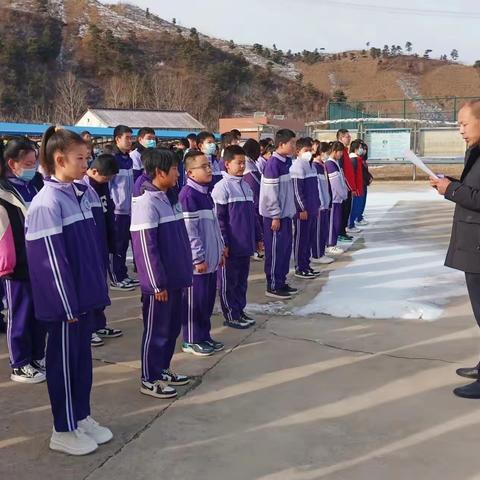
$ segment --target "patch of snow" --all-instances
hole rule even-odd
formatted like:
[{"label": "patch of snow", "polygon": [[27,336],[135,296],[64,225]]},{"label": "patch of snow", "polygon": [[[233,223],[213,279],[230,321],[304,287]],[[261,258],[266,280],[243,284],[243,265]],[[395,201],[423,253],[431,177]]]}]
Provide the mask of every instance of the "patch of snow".
[{"label": "patch of snow", "polygon": [[430,320],[438,319],[452,298],[465,295],[464,275],[460,272],[444,268],[445,249],[437,243],[438,239],[447,240],[449,236],[445,231],[445,222],[449,222],[450,208],[440,196],[426,187],[425,192],[409,192],[375,193],[369,194],[367,209],[370,225],[364,229],[365,248],[352,253],[352,262],[345,267],[332,272],[321,292],[308,304],[293,310],[293,314],[303,316],[321,313],[338,317],[415,319]]}]

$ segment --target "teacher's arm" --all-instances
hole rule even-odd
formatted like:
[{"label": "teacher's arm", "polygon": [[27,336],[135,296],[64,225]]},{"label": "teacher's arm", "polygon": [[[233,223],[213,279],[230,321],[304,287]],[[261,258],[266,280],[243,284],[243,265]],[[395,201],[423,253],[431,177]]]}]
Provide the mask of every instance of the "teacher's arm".
[{"label": "teacher's arm", "polygon": [[465,185],[465,184],[458,181],[450,181],[446,186],[444,194],[445,198],[467,209],[480,212],[480,189]]}]

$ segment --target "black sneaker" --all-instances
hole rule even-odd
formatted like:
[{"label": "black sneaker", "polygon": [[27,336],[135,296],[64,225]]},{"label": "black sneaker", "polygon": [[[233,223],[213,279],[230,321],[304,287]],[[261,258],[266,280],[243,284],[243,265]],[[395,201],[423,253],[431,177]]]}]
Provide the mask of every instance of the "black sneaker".
[{"label": "black sneaker", "polygon": [[162,399],[166,399],[173,398],[177,396],[177,392],[175,388],[171,387],[162,381],[158,380],[153,383],[142,380],[141,385],[140,392],[143,394]]},{"label": "black sneaker", "polygon": [[250,323],[251,326],[254,326],[256,323],[256,321],[251,317],[244,312],[242,312],[241,315],[241,319],[249,323]]},{"label": "black sneaker", "polygon": [[275,290],[271,289],[267,289],[265,293],[266,296],[269,297],[278,299],[283,300],[291,299],[292,298],[290,293],[284,289],[279,289]]},{"label": "black sneaker", "polygon": [[46,371],[46,367],[45,358],[44,358],[40,360],[32,360],[31,364],[33,368],[43,373],[47,372]]},{"label": "black sneaker", "polygon": [[339,235],[338,237],[338,241],[341,242],[346,242],[348,243],[353,241],[354,237],[353,237],[349,235]]},{"label": "black sneaker", "polygon": [[473,382],[473,383],[460,387],[454,389],[453,392],[456,396],[463,398],[476,399],[480,399],[480,382],[478,381]]},{"label": "black sneaker", "polygon": [[224,321],[224,325],[235,329],[246,329],[250,327],[250,323],[242,319],[233,319],[231,320],[226,320]]},{"label": "black sneaker", "polygon": [[135,287],[139,286],[140,284],[139,280],[133,278],[127,277],[123,282],[128,285]]},{"label": "black sneaker", "polygon": [[104,341],[98,336],[96,332],[93,332],[91,336],[91,346],[94,347],[100,347],[104,345]]},{"label": "black sneaker", "polygon": [[190,378],[188,376],[184,375],[176,374],[169,369],[167,369],[162,371],[161,378],[160,380],[165,383],[171,386],[181,386],[186,385],[190,382]]},{"label": "black sneaker", "polygon": [[295,288],[290,286],[289,284],[285,284],[284,289],[287,292],[291,295],[295,295],[298,294],[298,289]]},{"label": "black sneaker", "polygon": [[196,356],[209,356],[213,355],[215,351],[212,346],[211,346],[205,342],[199,343],[188,343],[184,342],[182,345],[182,351],[186,353],[191,353]]},{"label": "black sneaker", "polygon": [[309,272],[316,276],[317,277],[321,275],[321,272],[319,271],[314,270],[313,268],[309,268]]},{"label": "black sneaker", "polygon": [[294,275],[295,277],[308,280],[317,278],[316,277],[316,275],[309,271],[299,271],[297,270]]},{"label": "black sneaker", "polygon": [[123,335],[123,333],[121,330],[107,327],[105,327],[105,328],[97,330],[96,333],[99,337],[104,338],[115,338],[119,337]]},{"label": "black sneaker", "polygon": [[209,340],[208,340],[204,343],[206,343],[213,348],[215,352],[218,352],[224,350],[225,346],[222,342],[217,341],[213,339]]},{"label": "black sneaker", "polygon": [[32,365],[28,364],[24,366],[19,368],[13,368],[11,376],[11,380],[20,383],[35,384],[44,382],[46,379],[45,373],[35,368]]}]

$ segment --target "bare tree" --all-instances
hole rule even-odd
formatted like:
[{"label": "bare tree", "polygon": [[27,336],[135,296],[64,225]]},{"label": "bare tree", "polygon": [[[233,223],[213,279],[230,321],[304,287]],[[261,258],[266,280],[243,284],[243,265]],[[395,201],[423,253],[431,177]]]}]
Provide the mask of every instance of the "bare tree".
[{"label": "bare tree", "polygon": [[56,91],[55,114],[56,121],[63,124],[72,125],[76,122],[85,111],[87,106],[86,97],[86,91],[82,84],[78,81],[72,72],[67,72],[64,76],[57,81]]},{"label": "bare tree", "polygon": [[107,106],[111,108],[120,108],[124,99],[125,85],[124,80],[115,76],[110,78],[110,79],[105,90]]}]

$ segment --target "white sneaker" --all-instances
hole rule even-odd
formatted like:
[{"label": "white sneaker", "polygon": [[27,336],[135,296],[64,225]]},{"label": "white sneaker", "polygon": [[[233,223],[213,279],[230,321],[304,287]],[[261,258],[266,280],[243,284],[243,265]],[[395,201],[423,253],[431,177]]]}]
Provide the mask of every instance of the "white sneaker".
[{"label": "white sneaker", "polygon": [[98,446],[97,442],[83,431],[79,429],[71,432],[59,432],[53,431],[50,442],[50,449],[77,456],[86,455],[91,453],[97,450]]},{"label": "white sneaker", "polygon": [[346,232],[349,233],[360,233],[362,230],[356,227],[351,227],[353,228],[346,228]]},{"label": "white sneaker", "polygon": [[330,255],[340,255],[344,253],[344,250],[341,248],[337,246],[333,246],[331,247],[327,247],[326,249],[326,253]]},{"label": "white sneaker", "polygon": [[360,221],[357,221],[356,224],[358,226],[365,226],[369,225],[369,222],[364,219]]},{"label": "white sneaker", "polygon": [[131,291],[135,290],[136,287],[124,281],[120,282],[111,282],[110,285],[110,289],[116,291]]},{"label": "white sneaker", "polygon": [[255,261],[259,261],[259,262],[264,260],[264,256],[263,254],[256,251],[251,258]]},{"label": "white sneaker", "polygon": [[99,347],[104,345],[104,341],[100,338],[96,332],[93,332],[91,336],[91,346],[94,347]]},{"label": "white sneaker", "polygon": [[110,441],[113,437],[112,432],[108,428],[100,426],[92,417],[88,416],[85,419],[77,422],[79,429],[87,434],[91,438],[99,445],[105,444]]},{"label": "white sneaker", "polygon": [[325,255],[319,258],[312,258],[311,261],[312,263],[317,264],[330,264],[334,262],[335,260],[335,259]]},{"label": "white sneaker", "polygon": [[12,381],[20,383],[33,384],[41,383],[46,381],[46,376],[44,372],[34,367],[30,363],[22,367],[13,369],[10,377]]}]

